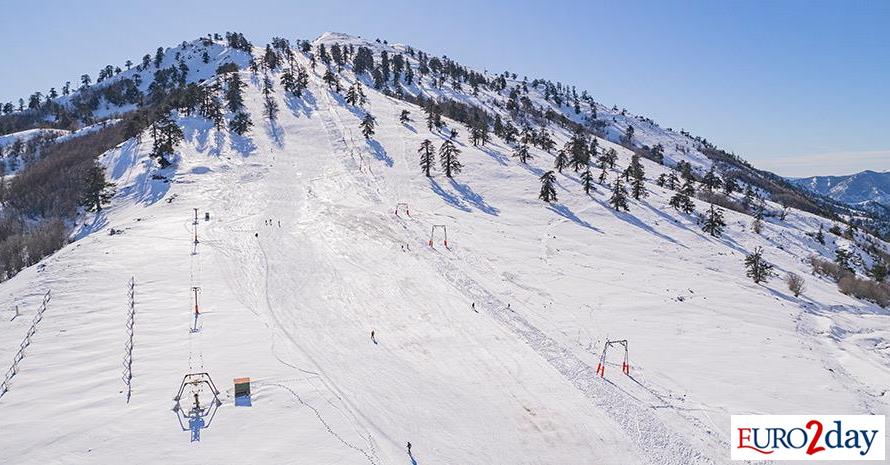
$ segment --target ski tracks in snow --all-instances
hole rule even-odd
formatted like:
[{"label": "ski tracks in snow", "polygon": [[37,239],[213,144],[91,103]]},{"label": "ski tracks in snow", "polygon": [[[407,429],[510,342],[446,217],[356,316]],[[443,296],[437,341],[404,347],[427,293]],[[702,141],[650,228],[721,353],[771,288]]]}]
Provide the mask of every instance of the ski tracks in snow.
[{"label": "ski tracks in snow", "polygon": [[[614,384],[600,381],[592,367],[516,313],[506,309],[507,305],[441,253],[434,253],[432,262],[438,273],[458,291],[464,294],[471,300],[481,304],[481,308],[528,345],[599,408],[607,413],[640,450],[643,456],[652,463],[668,465],[711,464],[715,462],[688,442],[686,438],[666,425],[651,409]],[[354,160],[355,148],[349,145],[355,143],[345,129],[329,96],[325,93],[328,114],[336,121],[322,121],[331,138],[341,143]],[[423,228],[410,228],[419,241],[423,242]],[[380,189],[377,185],[374,192],[369,192],[370,197],[380,202]],[[366,183],[356,182],[355,185],[369,187]],[[691,425],[696,429],[706,429],[701,425]],[[455,259],[464,260],[460,256],[454,255]],[[376,177],[370,174],[376,184]],[[680,417],[691,422],[690,418]]]}]

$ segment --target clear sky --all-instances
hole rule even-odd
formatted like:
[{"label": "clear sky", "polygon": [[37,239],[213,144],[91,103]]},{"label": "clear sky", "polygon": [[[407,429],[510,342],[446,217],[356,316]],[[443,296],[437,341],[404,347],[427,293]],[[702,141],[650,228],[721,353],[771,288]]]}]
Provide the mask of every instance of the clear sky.
[{"label": "clear sky", "polygon": [[0,48],[0,102],[13,101],[88,73],[94,77],[100,67],[136,59],[162,45],[167,47],[211,32],[240,31],[257,45],[275,36],[312,39],[327,29],[406,43],[435,54],[445,54],[469,66],[557,80],[589,90],[596,100],[654,118],[663,126],[690,130],[762,167],[784,175],[845,174],[865,169],[890,171],[890,0],[802,1],[558,1],[447,1],[443,2],[215,0],[211,2],[173,1],[30,1],[0,0],[3,44]]}]

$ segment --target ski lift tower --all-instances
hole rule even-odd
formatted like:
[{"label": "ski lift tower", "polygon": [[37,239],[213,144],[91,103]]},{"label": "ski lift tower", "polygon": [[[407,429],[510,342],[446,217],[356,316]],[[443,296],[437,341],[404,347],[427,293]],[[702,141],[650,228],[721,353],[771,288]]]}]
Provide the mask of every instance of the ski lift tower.
[{"label": "ski lift tower", "polygon": [[218,409],[222,403],[219,397],[219,391],[207,372],[186,374],[183,379],[178,393],[173,399],[176,403],[172,409],[183,431],[191,431],[191,442],[200,441],[200,430],[209,428]]}]

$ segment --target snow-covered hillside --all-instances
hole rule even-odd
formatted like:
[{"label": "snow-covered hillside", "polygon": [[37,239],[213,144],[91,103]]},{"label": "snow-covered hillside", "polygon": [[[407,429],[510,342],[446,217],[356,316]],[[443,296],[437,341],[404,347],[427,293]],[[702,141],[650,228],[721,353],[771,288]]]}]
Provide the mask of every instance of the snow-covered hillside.
[{"label": "snow-covered hillside", "polygon": [[[835,247],[857,248],[840,237],[821,245],[809,235],[830,221],[792,209],[784,220],[766,217],[761,235],[751,231],[752,217],[727,210],[727,230],[719,239],[702,232],[697,216],[679,213],[667,205],[673,192],[652,182],[669,168],[644,159],[649,195],[621,213],[610,208],[608,185],[586,196],[571,168],[557,175],[558,203],[538,201],[539,177],[553,166],[553,155],[534,147],[528,165],[511,157],[514,148],[499,138],[473,147],[461,125],[447,119],[445,131],[427,131],[421,108],[375,90],[365,75],[366,108],[378,119],[375,134],[367,141],[358,129],[365,110],[348,104],[321,81],[325,67],[298,53],[297,61],[311,71],[302,99],[283,93],[276,76],[273,98],[281,110],[274,123],[265,118],[261,80],[244,68],[245,102],[255,126],[241,137],[197,117],[177,116],[184,134],[171,167],[161,171],[150,157],[152,138],[131,139],[99,158],[118,191],[107,210],[83,218],[72,244],[0,285],[0,362],[11,364],[47,290],[52,296],[0,405],[0,464],[92,463],[433,464],[704,464],[728,462],[729,414],[806,413],[890,414],[890,312],[839,293],[835,283],[809,275],[808,255],[834,256]],[[221,405],[195,442],[172,408],[184,374],[207,371],[220,390]],[[683,159],[705,171],[711,165],[689,138],[604,107],[597,108],[619,128],[633,120],[637,138],[646,145],[663,144],[669,166]],[[463,171],[453,179],[421,174],[417,151],[424,138],[440,146],[450,128],[458,128]],[[807,278],[807,291],[795,299],[779,278],[758,286],[745,276],[744,257],[760,246],[779,274],[792,271]],[[507,115],[494,101],[500,94],[484,88],[478,95],[432,84],[426,77],[403,89],[411,95],[443,96]],[[127,316],[127,282],[135,278],[135,317],[131,401],[122,378]],[[622,353],[610,352],[603,379],[594,373],[605,340],[628,340],[630,371],[622,374]],[[234,407],[234,377],[252,378],[252,407]],[[326,34],[315,43],[359,43],[380,50],[408,50],[339,34]],[[629,163],[631,151],[602,138],[599,146],[617,150],[619,162],[607,175],[612,182]],[[559,147],[572,135],[554,125],[551,129]],[[345,89],[357,78],[346,68],[339,74]],[[193,286],[198,288],[200,316],[193,318]],[[195,393],[206,407],[211,397],[207,388]],[[554,106],[534,90],[531,97],[539,105]],[[189,388],[181,404],[190,409],[193,394]],[[401,111],[409,110],[411,122],[399,122]],[[446,245],[435,224],[447,227]],[[554,109],[574,118],[568,107]],[[696,199],[698,212],[709,207]]]},{"label": "snow-covered hillside", "polygon": [[850,204],[857,204],[869,202],[875,202],[890,206],[890,172],[863,171],[852,175],[840,176],[819,176],[795,179],[792,182],[819,194],[830,197],[838,201]]}]

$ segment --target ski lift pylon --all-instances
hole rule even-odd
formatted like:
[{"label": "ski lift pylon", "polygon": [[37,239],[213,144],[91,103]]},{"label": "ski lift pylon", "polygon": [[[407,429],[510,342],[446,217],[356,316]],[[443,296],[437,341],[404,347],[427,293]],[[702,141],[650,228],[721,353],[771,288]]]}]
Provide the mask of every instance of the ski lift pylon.
[{"label": "ski lift pylon", "polygon": [[395,215],[398,216],[400,211],[404,211],[406,215],[410,217],[410,213],[408,203],[402,202],[400,202],[396,204],[396,206],[394,212]]},{"label": "ski lift pylon", "polygon": [[611,341],[607,340],[605,343],[596,368],[596,374],[603,378],[605,369],[607,352],[610,347],[617,345],[623,347],[624,353],[622,367],[622,371],[624,374],[629,376],[629,370],[630,368],[628,360],[628,340],[615,340]]},{"label": "ski lift pylon", "polygon": [[215,403],[221,403],[219,396],[220,391],[217,388],[213,382],[209,374],[205,372],[199,373],[187,373],[184,377],[177,395],[172,399],[178,403],[174,408],[174,410],[181,408],[179,404],[182,398],[184,391],[188,386],[195,394],[205,384],[213,395],[213,399]]},{"label": "ski lift pylon", "polygon": [[429,241],[429,246],[432,247],[435,236],[436,230],[441,230],[443,237],[443,243],[446,248],[448,248],[447,229],[445,225],[432,225],[430,238]]}]

